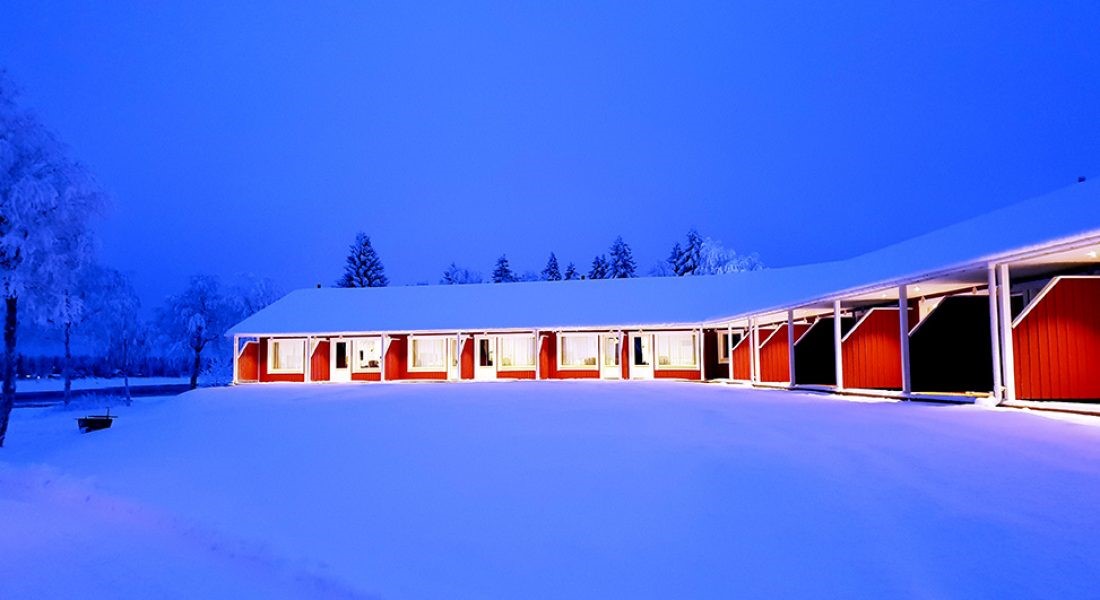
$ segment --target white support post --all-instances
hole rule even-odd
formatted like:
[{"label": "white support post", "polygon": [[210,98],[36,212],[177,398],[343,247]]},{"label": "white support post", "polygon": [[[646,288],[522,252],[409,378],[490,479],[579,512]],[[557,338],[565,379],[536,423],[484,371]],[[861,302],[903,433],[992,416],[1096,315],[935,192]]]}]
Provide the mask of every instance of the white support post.
[{"label": "white support post", "polygon": [[390,342],[388,334],[382,334],[382,350],[380,376],[380,382],[387,382],[387,375],[386,370],[388,350]]},{"label": "white support post", "polygon": [[1012,335],[1011,288],[1011,281],[1009,268],[1007,264],[1001,264],[999,268],[999,279],[998,286],[1000,310],[1001,348],[1002,367],[1003,371],[1002,382],[1004,387],[1003,402],[1016,401],[1013,340]]},{"label": "white support post", "polygon": [[240,350],[240,340],[239,336],[235,335],[233,337],[233,366],[232,364],[233,374],[232,383],[237,385],[240,381],[239,376],[239,364],[241,351]]},{"label": "white support post", "polygon": [[746,332],[748,348],[748,363],[749,367],[748,380],[751,384],[754,380],[755,376],[754,354],[752,350],[754,335],[754,320],[750,317],[748,320]]},{"label": "white support post", "polygon": [[759,324],[755,317],[752,321],[751,337],[750,341],[751,343],[750,349],[752,360],[752,367],[750,379],[753,383],[759,383],[761,379],[760,359],[759,346],[760,342],[759,335]]},{"label": "white support post", "polygon": [[538,380],[542,378],[541,373],[541,362],[540,358],[541,350],[541,335],[537,328],[534,332],[535,346],[535,354],[534,358],[535,362],[535,379]]},{"label": "white support post", "polygon": [[994,406],[999,405],[1003,398],[1002,367],[1000,349],[1000,324],[998,302],[997,269],[993,264],[988,267],[988,283],[989,305],[993,384],[993,388],[987,404]]},{"label": "white support post", "polygon": [[789,377],[788,386],[792,388],[795,384],[795,345],[794,322],[794,310],[788,310],[787,317],[788,351],[788,361]]},{"label": "white support post", "polygon": [[841,300],[835,300],[833,304],[834,322],[834,344],[835,366],[836,389],[840,390],[844,390],[842,350],[842,336],[843,334],[841,320]]},{"label": "white support post", "polygon": [[310,383],[312,380],[312,370],[313,342],[312,336],[307,336],[305,343],[304,376],[304,383]]},{"label": "white support post", "polygon": [[726,351],[727,355],[728,379],[732,382],[734,378],[733,359],[732,353],[733,351],[732,328],[732,323],[727,325]]},{"label": "white support post", "polygon": [[910,367],[909,322],[909,306],[907,286],[902,284],[898,289],[899,299],[899,333],[902,389],[901,390],[903,395],[907,396],[912,393],[911,371]]},{"label": "white support post", "polygon": [[702,381],[706,381],[706,360],[703,353],[706,349],[706,345],[703,342],[703,329],[701,326],[698,330],[698,338],[695,342],[695,346],[698,350],[698,380]]}]

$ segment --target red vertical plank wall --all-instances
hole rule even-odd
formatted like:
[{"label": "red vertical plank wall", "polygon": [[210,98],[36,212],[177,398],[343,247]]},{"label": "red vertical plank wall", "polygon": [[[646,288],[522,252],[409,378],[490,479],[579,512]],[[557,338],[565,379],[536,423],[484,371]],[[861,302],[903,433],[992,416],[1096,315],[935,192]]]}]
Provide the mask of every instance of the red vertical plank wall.
[{"label": "red vertical plank wall", "polygon": [[[884,309],[878,308],[873,310],[861,320],[842,343],[842,356],[845,387],[869,389],[900,389],[902,385],[901,376],[900,331],[899,314],[897,309]],[[913,310],[909,309],[911,323],[913,318]]]},{"label": "red vertical plank wall", "polygon": [[556,350],[556,334],[552,333],[544,333],[542,341],[539,350],[539,367],[543,378],[548,379],[556,378],[556,364],[554,359]]},{"label": "red vertical plank wall", "polygon": [[406,361],[406,350],[407,340],[405,336],[391,336],[389,339],[389,346],[385,353],[384,360],[384,372],[387,380],[398,380],[405,379],[406,373],[405,363]]},{"label": "red vertical plank wall", "polygon": [[246,342],[238,359],[238,380],[242,382],[254,381],[258,381],[259,377],[259,344],[256,342]]},{"label": "red vertical plank wall", "polygon": [[474,352],[475,351],[473,337],[471,336],[464,336],[462,339],[463,344],[460,353],[460,378],[470,380],[474,379],[474,363],[475,359]]},{"label": "red vertical plank wall", "polygon": [[1096,366],[1100,351],[1100,277],[1067,277],[1054,280],[1012,330],[1017,398],[1036,400],[1100,400],[1100,373]]},{"label": "red vertical plank wall", "polygon": [[621,339],[620,356],[621,376],[624,381],[630,379],[630,337],[629,332],[623,332]]},{"label": "red vertical plank wall", "polygon": [[320,340],[311,357],[311,368],[310,375],[312,381],[329,381],[330,377],[330,371],[329,352],[330,342],[327,340]]},{"label": "red vertical plank wall", "polygon": [[733,378],[737,380],[749,380],[751,377],[751,333],[746,331],[742,339],[734,348],[731,357],[733,364]]},{"label": "red vertical plank wall", "polygon": [[[760,352],[761,368],[761,381],[768,382],[790,382],[788,332],[788,326],[784,324],[762,344]],[[794,324],[794,336],[796,340],[810,327],[806,324]]]}]

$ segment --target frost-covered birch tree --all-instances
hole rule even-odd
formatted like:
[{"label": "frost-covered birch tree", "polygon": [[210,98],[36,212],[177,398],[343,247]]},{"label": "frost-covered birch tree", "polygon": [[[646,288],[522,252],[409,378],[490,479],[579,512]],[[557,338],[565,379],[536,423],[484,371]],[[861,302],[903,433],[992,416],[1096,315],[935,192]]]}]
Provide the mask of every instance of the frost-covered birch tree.
[{"label": "frost-covered birch tree", "polygon": [[117,270],[102,268],[94,269],[94,282],[89,290],[86,305],[86,317],[100,349],[122,373],[126,403],[132,403],[129,378],[134,367],[147,353],[150,335],[149,328],[140,315],[140,300],[128,278]]},{"label": "frost-covered birch tree", "polygon": [[479,284],[483,282],[481,274],[462,267],[458,267],[453,261],[444,272],[442,277],[440,283],[446,285]]},{"label": "frost-covered birch tree", "polygon": [[226,294],[217,278],[211,276],[199,275],[191,278],[188,287],[180,294],[169,297],[159,316],[162,330],[174,346],[191,354],[191,364],[190,388],[196,388],[203,365],[203,352],[208,346],[220,342],[228,328],[237,322],[240,315],[239,306],[233,298]]},{"label": "frost-covered birch tree", "polygon": [[[4,356],[2,393],[0,397],[0,447],[4,441],[15,393],[16,334],[19,321],[20,301],[35,298],[40,306],[49,307],[58,296],[56,290],[72,289],[73,270],[85,260],[90,216],[103,207],[103,196],[87,169],[68,156],[67,149],[30,113],[17,105],[14,87],[4,72],[0,72],[0,290],[4,303]],[[70,301],[59,303],[62,312],[76,314],[77,303]]]}]

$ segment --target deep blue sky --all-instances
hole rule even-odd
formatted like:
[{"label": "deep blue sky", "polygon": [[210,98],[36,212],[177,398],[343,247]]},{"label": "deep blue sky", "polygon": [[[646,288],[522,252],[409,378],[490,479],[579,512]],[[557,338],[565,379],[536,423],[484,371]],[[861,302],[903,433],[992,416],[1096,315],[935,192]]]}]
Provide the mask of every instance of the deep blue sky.
[{"label": "deep blue sky", "polygon": [[1100,176],[1100,2],[788,3],[575,3],[517,7],[513,2],[366,5],[358,2],[217,3],[153,8],[154,3],[6,1],[0,11],[0,63],[24,89],[24,104],[33,107],[95,171],[114,199],[101,228],[103,260],[133,274],[148,303],[156,303],[196,272],[269,275],[288,288],[335,281],[356,229],[371,233],[394,283],[434,282],[452,259],[488,274],[495,257],[506,251],[516,268],[539,270],[550,250],[585,267],[619,233],[632,245],[643,269],[665,257],[673,240],[692,226],[740,251],[757,251],[770,266],[844,257],[1073,182],[1078,174]]}]

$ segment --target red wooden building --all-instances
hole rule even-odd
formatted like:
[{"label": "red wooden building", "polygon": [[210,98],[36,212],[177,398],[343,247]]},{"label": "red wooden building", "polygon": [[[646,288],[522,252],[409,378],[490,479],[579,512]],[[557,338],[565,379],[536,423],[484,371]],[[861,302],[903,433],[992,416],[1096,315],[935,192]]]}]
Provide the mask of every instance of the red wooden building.
[{"label": "red wooden building", "polygon": [[234,327],[236,382],[358,382],[575,379],[715,381],[905,398],[1003,403],[1100,400],[1100,378],[1092,367],[1100,348],[1100,185],[1083,183],[845,261],[715,276],[359,289],[307,289],[293,293]]}]

